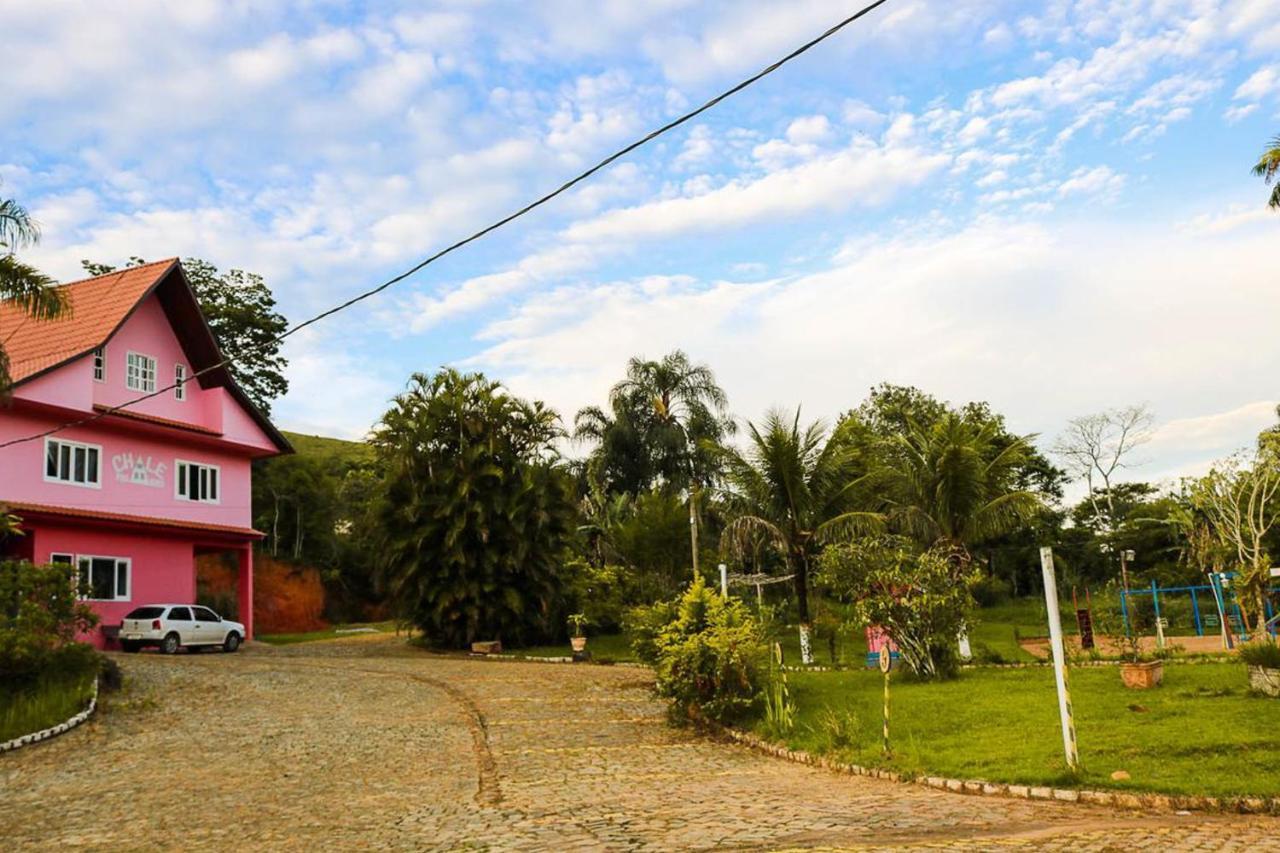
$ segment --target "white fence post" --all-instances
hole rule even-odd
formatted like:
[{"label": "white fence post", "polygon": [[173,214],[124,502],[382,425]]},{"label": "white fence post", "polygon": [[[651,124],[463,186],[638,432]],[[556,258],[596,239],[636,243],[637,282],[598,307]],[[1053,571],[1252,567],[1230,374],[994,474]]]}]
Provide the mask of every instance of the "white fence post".
[{"label": "white fence post", "polygon": [[720,577],[720,582],[722,598],[728,599],[728,578],[727,565],[721,562],[718,566]]},{"label": "white fence post", "polygon": [[1065,665],[1065,654],[1052,551],[1050,547],[1041,547],[1040,552],[1053,658],[1064,749],[1067,764],[1073,770],[1079,767],[1079,762],[1073,714]]}]

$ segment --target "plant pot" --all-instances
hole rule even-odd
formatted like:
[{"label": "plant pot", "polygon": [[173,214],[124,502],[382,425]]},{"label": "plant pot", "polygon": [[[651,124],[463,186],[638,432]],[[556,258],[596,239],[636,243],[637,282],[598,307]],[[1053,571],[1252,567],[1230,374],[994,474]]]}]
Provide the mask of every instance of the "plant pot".
[{"label": "plant pot", "polygon": [[1280,669],[1252,665],[1248,665],[1250,687],[1254,690],[1265,695],[1273,697],[1280,697]]},{"label": "plant pot", "polygon": [[1163,661],[1153,661],[1149,662],[1124,662],[1121,667],[1121,677],[1125,686],[1131,689],[1149,689],[1160,685],[1163,678]]},{"label": "plant pot", "polygon": [[582,652],[586,648],[587,640],[585,636],[571,637],[571,647],[574,652]]}]

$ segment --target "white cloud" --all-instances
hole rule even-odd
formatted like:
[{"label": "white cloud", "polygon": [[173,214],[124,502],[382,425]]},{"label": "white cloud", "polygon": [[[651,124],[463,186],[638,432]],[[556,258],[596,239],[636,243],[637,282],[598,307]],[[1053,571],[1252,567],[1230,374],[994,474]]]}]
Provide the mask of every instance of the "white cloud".
[{"label": "white cloud", "polygon": [[882,204],[903,189],[920,184],[950,160],[946,155],[889,145],[879,146],[858,140],[848,149],[793,167],[775,171],[757,179],[737,179],[717,189],[693,196],[664,199],[639,206],[614,210],[593,219],[574,223],[564,233],[569,240],[582,241],[652,239],[666,235],[700,233],[741,227],[773,218],[860,205]]},{"label": "white cloud", "polygon": [[1258,104],[1254,103],[1230,107],[1223,114],[1223,118],[1230,124],[1236,123],[1254,112],[1258,109]]},{"label": "white cloud", "polygon": [[1113,193],[1121,188],[1125,182],[1125,175],[1115,173],[1109,166],[1098,166],[1091,169],[1083,167],[1072,173],[1071,177],[1061,183],[1056,190],[1059,196],[1080,195],[1093,195],[1107,193]]},{"label": "white cloud", "polygon": [[1280,87],[1280,65],[1272,65],[1258,69],[1236,89],[1233,98],[1239,100],[1258,100],[1275,95]]}]

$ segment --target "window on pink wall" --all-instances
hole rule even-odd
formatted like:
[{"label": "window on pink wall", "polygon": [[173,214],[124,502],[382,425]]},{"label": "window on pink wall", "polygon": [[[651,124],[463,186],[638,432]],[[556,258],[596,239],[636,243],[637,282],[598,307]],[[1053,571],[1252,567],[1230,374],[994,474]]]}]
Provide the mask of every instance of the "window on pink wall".
[{"label": "window on pink wall", "polygon": [[99,556],[81,555],[77,559],[80,598],[85,600],[106,601],[129,601],[131,561],[127,558]]},{"label": "window on pink wall", "polygon": [[105,348],[99,347],[93,351],[93,377],[96,382],[105,382],[106,378],[106,371]]},{"label": "window on pink wall", "polygon": [[176,400],[182,401],[186,399],[186,391],[185,386],[187,378],[187,370],[184,364],[175,364],[174,395]]}]

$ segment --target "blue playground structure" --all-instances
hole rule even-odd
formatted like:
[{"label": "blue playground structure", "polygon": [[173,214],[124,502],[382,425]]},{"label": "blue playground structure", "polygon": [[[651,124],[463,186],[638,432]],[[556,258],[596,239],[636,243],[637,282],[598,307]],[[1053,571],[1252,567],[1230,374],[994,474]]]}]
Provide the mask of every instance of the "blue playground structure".
[{"label": "blue playground structure", "polygon": [[[1228,649],[1249,639],[1239,603],[1234,591],[1235,573],[1209,573],[1209,585],[1169,587],[1160,588],[1153,579],[1150,589],[1120,591],[1121,610],[1126,634],[1131,633],[1133,629],[1130,618],[1131,598],[1151,596],[1156,623],[1161,629],[1169,622],[1163,621],[1161,596],[1165,599],[1164,608],[1167,612],[1171,596],[1184,593],[1190,596],[1190,614],[1196,636],[1205,636],[1206,632],[1214,634],[1223,633]],[[1266,630],[1274,636],[1277,632],[1280,622],[1269,595],[1266,601]],[[1270,593],[1280,592],[1280,588],[1272,587]]]}]

